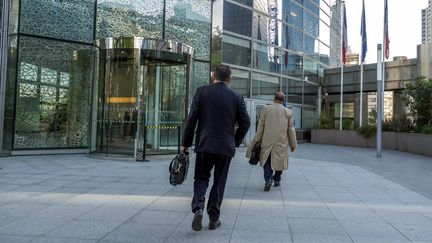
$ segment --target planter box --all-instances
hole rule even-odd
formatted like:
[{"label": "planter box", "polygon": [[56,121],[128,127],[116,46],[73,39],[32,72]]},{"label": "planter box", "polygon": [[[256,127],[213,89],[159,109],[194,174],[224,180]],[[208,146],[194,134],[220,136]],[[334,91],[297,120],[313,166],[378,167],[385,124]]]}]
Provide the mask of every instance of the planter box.
[{"label": "planter box", "polygon": [[[383,148],[396,150],[418,154],[432,157],[432,135],[425,134],[411,133],[383,132],[382,141]],[[376,147],[376,137],[374,136],[368,139],[363,136],[356,131],[350,130],[324,129],[312,129],[311,134],[311,142],[319,144],[328,144],[342,146],[365,147],[371,148]]]}]

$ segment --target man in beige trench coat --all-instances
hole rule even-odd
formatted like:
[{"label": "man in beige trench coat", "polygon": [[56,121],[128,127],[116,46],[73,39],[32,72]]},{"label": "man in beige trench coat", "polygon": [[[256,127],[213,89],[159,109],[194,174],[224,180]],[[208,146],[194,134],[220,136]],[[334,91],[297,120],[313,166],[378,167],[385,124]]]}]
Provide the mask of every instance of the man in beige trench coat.
[{"label": "man in beige trench coat", "polygon": [[257,131],[255,137],[248,147],[247,156],[249,158],[253,147],[257,142],[261,142],[260,164],[264,170],[265,185],[264,190],[269,191],[274,180],[274,187],[280,186],[280,183],[282,171],[288,169],[288,145],[293,153],[297,145],[297,143],[293,115],[291,110],[283,106],[285,95],[281,92],[276,93],[273,105],[267,105],[262,109],[259,120]]}]

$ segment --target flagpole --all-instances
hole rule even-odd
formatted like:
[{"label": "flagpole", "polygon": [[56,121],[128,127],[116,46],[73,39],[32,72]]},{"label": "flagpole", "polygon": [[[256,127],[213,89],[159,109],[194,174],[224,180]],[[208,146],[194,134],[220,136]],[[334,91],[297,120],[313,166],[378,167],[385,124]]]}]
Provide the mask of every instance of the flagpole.
[{"label": "flagpole", "polygon": [[360,118],[359,125],[361,127],[362,127],[363,117],[363,61],[361,61],[360,72],[360,115],[359,120]]},{"label": "flagpole", "polygon": [[344,30],[343,5],[344,1],[341,1],[340,12],[341,12],[340,16],[341,22],[341,41],[340,39],[341,47],[340,49],[341,53],[341,72],[340,91],[340,118],[339,123],[340,121],[339,127],[342,132],[343,126],[342,127],[343,107],[343,93],[344,73],[343,54],[343,48],[344,42],[343,44],[344,33],[345,35]]},{"label": "flagpole", "polygon": [[382,57],[382,88],[381,90],[382,94],[382,101],[381,106],[382,104],[381,111],[382,112],[381,116],[382,122],[384,119],[384,101],[385,85],[386,77],[385,73],[386,69],[385,68],[385,62],[387,54],[387,47],[388,49],[387,42],[388,22],[388,4],[387,0],[384,0],[384,23],[383,28],[384,26],[383,37],[383,46]]},{"label": "flagpole", "polygon": [[367,50],[367,45],[366,24],[365,7],[364,0],[362,2],[362,8],[361,29],[361,37],[362,41],[361,50],[361,59],[360,76],[360,105],[359,126],[362,127],[363,121],[363,93],[364,73],[364,68],[363,66]]}]

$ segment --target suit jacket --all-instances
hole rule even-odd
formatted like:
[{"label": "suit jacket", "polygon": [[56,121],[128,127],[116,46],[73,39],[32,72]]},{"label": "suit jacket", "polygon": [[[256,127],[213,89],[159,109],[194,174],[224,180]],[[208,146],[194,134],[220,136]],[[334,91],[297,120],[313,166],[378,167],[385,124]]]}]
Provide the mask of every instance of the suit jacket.
[{"label": "suit jacket", "polygon": [[271,166],[273,170],[288,170],[288,147],[295,148],[297,144],[294,122],[292,111],[280,104],[274,103],[276,104],[265,106],[260,115],[257,131],[255,136],[248,148],[247,156],[249,156],[253,147],[257,142],[261,142],[261,146],[260,163],[262,167],[265,164],[269,156],[271,156]]},{"label": "suit jacket", "polygon": [[[188,147],[192,145],[194,132],[198,122],[198,127],[196,132],[195,147],[195,152],[204,152],[217,154],[232,157],[234,157],[236,147],[240,145],[250,126],[250,119],[246,109],[245,103],[242,97],[237,93],[231,89],[223,82],[219,82],[214,84],[199,87],[194,95],[189,114],[187,119],[182,141],[182,145]],[[236,130],[236,124],[238,127]]]}]

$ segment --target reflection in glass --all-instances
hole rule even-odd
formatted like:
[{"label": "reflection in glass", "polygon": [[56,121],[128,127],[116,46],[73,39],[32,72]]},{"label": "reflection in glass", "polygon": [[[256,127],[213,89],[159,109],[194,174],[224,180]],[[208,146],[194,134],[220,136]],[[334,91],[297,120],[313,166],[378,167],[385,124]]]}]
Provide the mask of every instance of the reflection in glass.
[{"label": "reflection in glass", "polygon": [[206,60],[206,61],[210,60],[210,41],[211,19],[211,0],[185,0],[181,1],[166,1],[166,12],[165,35],[165,39],[180,41],[193,47],[195,51],[195,59]]},{"label": "reflection in glass", "polygon": [[94,0],[79,0],[57,1],[52,1],[40,0],[36,1],[30,0],[21,0],[20,32],[24,33],[49,37],[93,43],[93,34],[94,4]]},{"label": "reflection in glass", "polygon": [[18,92],[16,108],[15,133],[15,141],[14,148],[18,149],[27,148],[48,148],[71,147],[82,147],[87,146],[87,138],[90,86],[92,75],[92,54],[91,47],[75,44],[25,37],[20,37]]},{"label": "reflection in glass", "polygon": [[254,0],[232,0],[240,3],[241,3],[248,6],[252,7],[252,1]]},{"label": "reflection in glass", "polygon": [[13,129],[15,121],[14,113],[15,105],[16,84],[17,66],[17,36],[9,36],[9,42],[8,49],[9,53],[7,63],[7,71],[5,96],[4,115],[4,123],[3,138],[0,139],[3,139],[3,149],[12,150],[13,146],[13,139],[14,133]]},{"label": "reflection in glass", "polygon": [[282,82],[283,88],[284,93],[285,91],[287,102],[291,103],[302,104],[303,85],[303,81],[294,79],[284,78]]},{"label": "reflection in glass", "polygon": [[201,62],[195,61],[193,63],[193,83],[189,86],[191,87],[189,96],[190,100],[192,99],[193,95],[198,87],[209,84],[210,80],[210,64],[205,62]]},{"label": "reflection in glass", "polygon": [[257,73],[253,73],[252,88],[252,98],[256,98],[266,100],[273,100],[276,93],[276,92],[280,91],[280,86],[279,77],[263,74]]},{"label": "reflection in glass", "polygon": [[223,29],[229,31],[250,37],[252,30],[252,10],[244,8],[226,1],[224,2],[223,21]]},{"label": "reflection in glass", "polygon": [[303,109],[302,115],[303,113],[303,127],[301,128],[306,129],[312,129],[317,127],[317,121],[318,121],[317,117],[317,113],[315,108],[305,107]]},{"label": "reflection in glass", "polygon": [[307,76],[309,81],[316,83],[318,82],[318,65],[317,56],[315,55],[309,55],[304,57],[304,75]]},{"label": "reflection in glass", "polygon": [[289,76],[301,78],[303,77],[303,56],[289,52],[285,50],[284,49],[283,54],[282,73]]},{"label": "reflection in glass", "polygon": [[223,34],[223,62],[226,63],[233,64],[241,66],[250,67],[251,58],[250,55],[250,41],[225,34],[224,36]]},{"label": "reflection in glass", "polygon": [[304,34],[304,52],[308,54],[312,54],[316,53],[317,55],[318,51],[318,47],[319,48],[318,44],[318,40],[306,34]]},{"label": "reflection in glass", "polygon": [[283,47],[294,51],[301,52],[303,51],[303,33],[300,31],[290,26],[286,25],[285,24],[283,30],[282,28]]},{"label": "reflection in glass", "polygon": [[281,36],[282,27],[282,23],[280,21],[276,21],[276,19],[275,18],[267,17],[258,13],[254,13],[253,24],[254,24],[253,33],[253,38],[273,45],[279,46],[282,44],[282,40],[283,36]]},{"label": "reflection in glass", "polygon": [[319,21],[318,17],[314,15],[308,11],[305,10],[304,13],[304,24],[303,28],[304,32],[314,37],[320,36],[319,35]]},{"label": "reflection in glass", "polygon": [[249,71],[247,71],[236,69],[232,69],[232,75],[231,88],[233,89],[241,95],[246,98],[250,97],[249,92],[250,94],[250,78]]},{"label": "reflection in glass", "polygon": [[267,45],[266,45],[259,43],[254,43],[254,68],[266,71],[278,73],[280,72],[281,62],[281,51],[278,47]]},{"label": "reflection in glass", "polygon": [[148,38],[153,38],[162,39],[163,14],[163,1],[157,0],[136,1],[134,0],[99,0],[97,8],[97,39],[101,39],[109,37],[130,36],[140,36]]},{"label": "reflection in glass", "polygon": [[304,85],[304,104],[307,105],[313,106],[317,106],[318,90],[318,85],[305,82]]},{"label": "reflection in glass", "polygon": [[[283,11],[284,16],[284,20],[285,22],[287,18],[288,20],[288,24],[289,24],[300,30],[304,29],[303,28],[303,8],[298,4],[290,0],[291,1],[286,1],[288,4],[286,10],[284,7],[284,13]],[[288,16],[288,18],[285,17]]]},{"label": "reflection in glass", "polygon": [[9,13],[9,34],[14,34],[18,32],[18,25],[19,17],[18,19],[19,11],[20,0],[10,0]]}]

